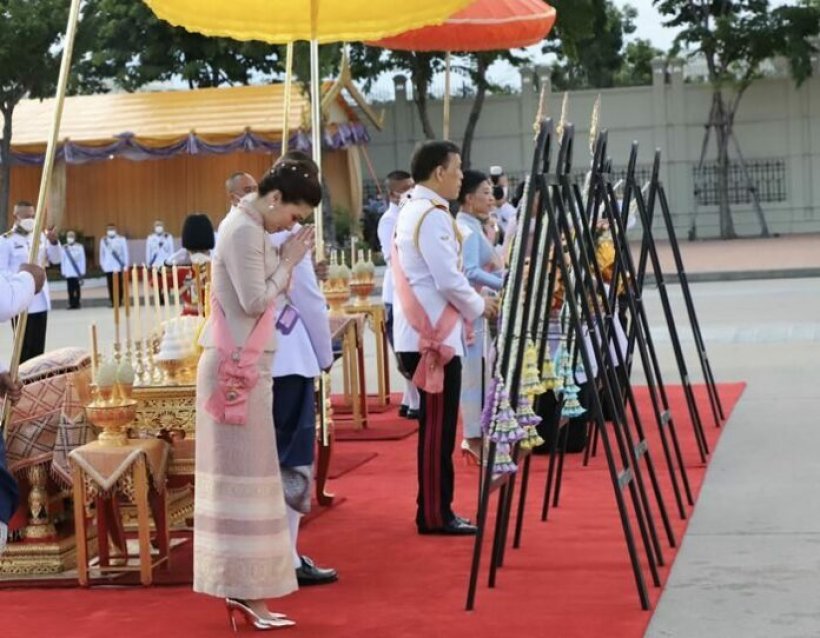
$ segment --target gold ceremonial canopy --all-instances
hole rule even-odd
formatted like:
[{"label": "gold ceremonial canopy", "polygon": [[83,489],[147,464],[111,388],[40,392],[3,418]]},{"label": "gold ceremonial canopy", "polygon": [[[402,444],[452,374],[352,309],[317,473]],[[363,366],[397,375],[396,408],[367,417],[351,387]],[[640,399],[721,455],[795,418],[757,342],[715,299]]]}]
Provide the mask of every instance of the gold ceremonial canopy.
[{"label": "gold ceremonial canopy", "polygon": [[315,40],[322,43],[344,41],[375,40],[425,26],[443,23],[450,15],[468,6],[472,0],[412,0],[402,3],[391,0],[144,0],[157,16],[174,25],[210,36],[228,37],[239,40],[257,40],[272,43],[285,43],[300,40]]}]

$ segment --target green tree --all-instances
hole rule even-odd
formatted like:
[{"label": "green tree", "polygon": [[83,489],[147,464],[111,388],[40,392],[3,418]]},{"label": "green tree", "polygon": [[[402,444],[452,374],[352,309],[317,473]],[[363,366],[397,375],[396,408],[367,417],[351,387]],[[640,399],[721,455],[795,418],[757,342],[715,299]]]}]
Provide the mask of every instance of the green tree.
[{"label": "green tree", "polygon": [[[635,32],[634,20],[638,11],[629,4],[620,9],[610,0],[585,0],[586,15],[582,22],[579,14],[579,24],[571,23],[561,30],[559,19],[557,28],[546,41],[543,52],[556,54],[558,61],[553,67],[551,77],[554,87],[559,90],[567,90],[585,88],[606,88],[614,86],[625,64],[624,49],[626,36]],[[562,18],[561,9],[556,7]],[[576,6],[574,16],[579,12]]]},{"label": "green tree", "polygon": [[614,81],[615,86],[637,86],[652,84],[652,61],[663,55],[663,51],[652,46],[651,41],[644,39],[637,39],[627,44],[622,57],[622,65],[615,74]]},{"label": "green tree", "polygon": [[13,115],[16,107],[23,98],[46,98],[54,95],[61,51],[61,38],[67,25],[68,4],[61,0],[0,0],[0,94],[0,111],[3,117],[2,139],[0,143],[0,232],[6,229],[8,221],[11,163],[11,146],[13,131]]},{"label": "green tree", "polygon": [[[752,83],[761,76],[761,67],[765,61],[778,57],[788,60],[792,78],[799,85],[812,74],[812,55],[817,50],[810,40],[820,32],[820,4],[815,0],[771,8],[768,0],[654,0],[655,7],[668,19],[664,25],[681,29],[675,41],[677,49],[705,60],[712,92],[712,102],[706,131],[714,130],[717,144],[717,159],[720,231],[721,238],[735,238],[736,234],[729,204],[729,143],[735,138],[733,133],[735,118],[742,98]],[[763,211],[758,207],[762,236],[769,235]],[[697,236],[694,223],[689,236]]]},{"label": "green tree", "polygon": [[118,85],[131,92],[149,83],[182,79],[190,88],[213,87],[223,85],[248,84],[252,81],[263,80],[281,72],[280,48],[261,42],[241,42],[225,38],[208,37],[173,26],[157,18],[144,2],[124,2],[120,0],[88,0],[86,9],[87,19],[96,34],[94,51],[79,62],[80,71],[90,70],[94,73],[113,78]]}]

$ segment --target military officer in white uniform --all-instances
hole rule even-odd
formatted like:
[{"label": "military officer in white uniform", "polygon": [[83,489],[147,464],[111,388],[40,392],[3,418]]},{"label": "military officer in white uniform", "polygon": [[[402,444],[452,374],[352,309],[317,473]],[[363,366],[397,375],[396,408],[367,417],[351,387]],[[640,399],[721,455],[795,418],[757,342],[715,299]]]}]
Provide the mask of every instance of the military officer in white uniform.
[{"label": "military officer in white uniform", "polygon": [[[387,334],[392,348],[393,340],[393,283],[390,263],[394,232],[399,213],[400,204],[408,198],[414,184],[410,173],[402,170],[395,170],[388,174],[386,181],[386,187],[388,191],[389,203],[388,207],[381,217],[378,224],[377,233],[383,257],[387,266],[382,285],[382,299],[385,309],[385,321]],[[418,419],[419,397],[418,390],[409,379],[405,379],[405,388],[398,415],[411,419]]]},{"label": "military officer in white uniform", "polygon": [[100,241],[100,265],[106,276],[108,289],[109,301],[112,306],[114,301],[113,290],[113,277],[117,276],[119,280],[119,300],[122,305],[124,292],[123,288],[122,273],[129,265],[129,255],[127,242],[125,238],[118,234],[115,224],[108,224],[106,228],[106,234]]},{"label": "military officer in white uniform", "polygon": [[174,253],[174,236],[165,231],[164,223],[160,220],[156,220],[154,226],[154,232],[146,238],[146,250],[145,263],[149,268],[156,267],[160,267],[166,263]]},{"label": "military officer in white uniform", "polygon": [[[299,586],[319,585],[337,581],[336,570],[317,567],[310,558],[300,555],[297,549],[298,531],[301,517],[309,512],[315,452],[316,413],[315,382],[322,370],[329,370],[333,361],[332,345],[326,301],[319,286],[312,262],[312,257],[309,253],[293,270],[289,292],[277,298],[277,351],[273,366],[273,413],[280,467],[293,546],[294,564]],[[292,230],[271,234],[271,240],[274,246],[282,245],[291,234],[300,228],[298,223]]]},{"label": "military officer in white uniform", "polygon": [[[4,322],[16,316],[29,306],[45,284],[45,271],[37,265],[24,263],[20,265],[18,273],[0,272],[0,322]],[[3,434],[0,432],[0,554],[2,554],[7,539],[7,525],[18,506],[19,492],[16,481],[6,468],[6,459]],[[6,370],[5,362],[0,361],[0,398],[16,403],[21,397],[22,385],[13,379]]]},{"label": "military officer in white uniform", "polygon": [[403,373],[416,381],[421,395],[418,447],[418,488],[416,525],[420,534],[475,535],[476,527],[467,520],[456,515],[452,509],[454,474],[452,458],[455,442],[459,409],[461,378],[461,357],[464,353],[465,321],[470,322],[481,316],[493,317],[497,310],[497,301],[476,292],[462,272],[460,261],[460,238],[455,222],[449,211],[448,201],[458,197],[462,178],[460,149],[452,142],[427,142],[417,150],[412,160],[411,173],[415,184],[410,201],[403,206],[396,225],[395,239],[397,254],[391,265],[394,278],[394,345]]},{"label": "military officer in white uniform", "polygon": [[70,230],[66,234],[66,244],[62,246],[61,261],[61,273],[67,283],[68,303],[68,309],[79,309],[81,305],[81,285],[86,273],[86,257],[84,247],[76,242],[76,233]]},{"label": "military officer in white uniform", "polygon": [[[11,232],[0,240],[0,271],[13,274],[18,272],[22,264],[28,262],[31,248],[32,233],[34,228],[35,209],[29,202],[21,201],[14,206],[14,227]],[[43,353],[45,349],[48,311],[52,308],[47,281],[28,307],[28,316],[20,361],[24,362]],[[43,234],[39,243],[38,264],[44,266],[48,263],[56,265],[61,261],[61,248],[54,229],[50,229]]]}]

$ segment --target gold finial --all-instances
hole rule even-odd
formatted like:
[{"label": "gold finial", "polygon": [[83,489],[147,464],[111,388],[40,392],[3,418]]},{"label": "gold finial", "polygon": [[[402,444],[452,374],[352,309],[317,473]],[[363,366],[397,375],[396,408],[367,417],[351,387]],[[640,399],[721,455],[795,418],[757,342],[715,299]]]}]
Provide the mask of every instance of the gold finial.
[{"label": "gold finial", "polygon": [[538,107],[533,127],[534,131],[534,138],[537,138],[540,132],[541,127],[541,123],[547,112],[546,107],[546,85],[542,84],[539,96],[539,100]]},{"label": "gold finial", "polygon": [[559,138],[562,137],[565,125],[568,112],[568,103],[569,99],[568,92],[565,91],[563,96],[562,103],[560,118],[556,131]]},{"label": "gold finial", "polygon": [[596,141],[599,129],[599,124],[601,104],[601,94],[599,93],[594,103],[591,119],[589,138],[590,154],[594,156]]}]

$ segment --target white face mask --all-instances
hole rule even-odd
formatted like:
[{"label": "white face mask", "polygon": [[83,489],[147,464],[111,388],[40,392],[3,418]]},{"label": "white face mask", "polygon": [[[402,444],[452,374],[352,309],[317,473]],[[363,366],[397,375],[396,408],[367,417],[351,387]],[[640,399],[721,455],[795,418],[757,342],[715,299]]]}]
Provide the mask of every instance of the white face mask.
[{"label": "white face mask", "polygon": [[35,226],[35,222],[34,218],[26,218],[18,221],[18,226],[27,233],[33,232]]},{"label": "white face mask", "polygon": [[71,236],[68,236],[66,239],[67,244],[69,244],[70,245],[75,243],[75,237]]},{"label": "white face mask", "polygon": [[164,227],[161,225],[156,225],[154,229],[156,234],[160,235],[161,234],[164,232]]},{"label": "white face mask", "polygon": [[106,233],[109,238],[114,238],[116,235],[116,231],[114,230],[107,230],[107,233]]}]

